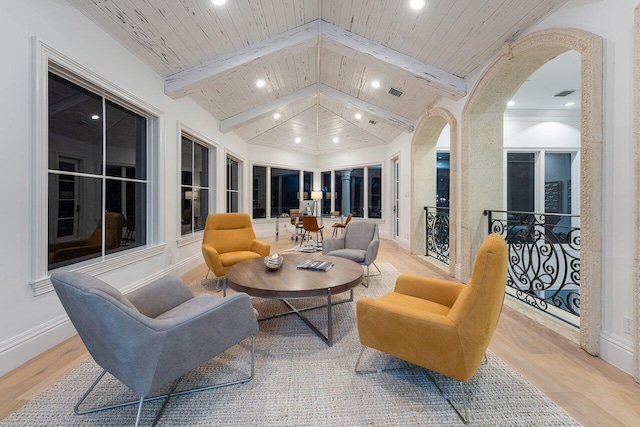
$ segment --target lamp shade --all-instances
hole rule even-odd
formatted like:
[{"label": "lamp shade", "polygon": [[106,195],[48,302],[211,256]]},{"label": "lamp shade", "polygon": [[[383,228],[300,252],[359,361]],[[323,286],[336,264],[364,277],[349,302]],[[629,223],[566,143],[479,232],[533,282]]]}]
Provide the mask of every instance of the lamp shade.
[{"label": "lamp shade", "polygon": [[188,200],[192,199],[193,198],[195,200],[199,199],[199,192],[197,191],[185,191],[185,199]]},{"label": "lamp shade", "polygon": [[311,199],[316,200],[321,200],[322,198],[322,191],[312,191],[311,194]]}]

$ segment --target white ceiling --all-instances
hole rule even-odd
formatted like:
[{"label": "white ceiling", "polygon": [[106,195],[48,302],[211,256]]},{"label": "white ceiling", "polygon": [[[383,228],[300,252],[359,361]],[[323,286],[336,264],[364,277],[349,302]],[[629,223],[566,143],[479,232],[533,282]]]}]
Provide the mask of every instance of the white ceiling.
[{"label": "white ceiling", "polygon": [[[494,55],[506,41],[513,39],[562,5],[568,0],[429,0],[421,11],[410,9],[408,0],[228,0],[224,6],[213,6],[210,0],[68,0],[165,78],[165,93],[175,98],[190,96],[220,121],[221,132],[235,132],[247,143],[317,154],[389,143],[401,133],[411,131],[425,110],[442,98],[459,99],[467,93],[466,79]],[[391,87],[404,93],[398,98],[388,93]],[[257,79],[264,79],[266,84],[262,89],[255,86]],[[381,81],[377,90],[370,85],[373,80]],[[330,142],[334,135],[340,139],[339,143]],[[279,119],[272,118],[275,112],[282,114]],[[364,117],[355,120],[356,111]],[[296,136],[303,140],[298,144],[294,142]]]},{"label": "white ceiling", "polygon": [[[532,74],[518,90],[512,99],[515,105],[508,107],[508,110],[579,110],[581,105],[581,55],[575,51],[568,51],[558,56],[541,67]],[[554,96],[563,91],[576,91],[572,94],[562,97]],[[573,101],[574,105],[566,106],[566,104]]]}]

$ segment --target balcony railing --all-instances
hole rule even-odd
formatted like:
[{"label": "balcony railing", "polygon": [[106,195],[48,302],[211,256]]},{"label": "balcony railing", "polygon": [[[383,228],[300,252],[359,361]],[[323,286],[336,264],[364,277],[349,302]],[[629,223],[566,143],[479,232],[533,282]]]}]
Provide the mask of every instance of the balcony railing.
[{"label": "balcony railing", "polygon": [[498,233],[504,237],[508,245],[509,255],[507,284],[512,290],[509,294],[543,311],[547,312],[575,325],[579,325],[580,305],[580,215],[552,214],[512,211],[487,211],[483,214],[488,217],[488,233]]},{"label": "balcony railing", "polygon": [[424,207],[426,215],[426,245],[425,256],[433,258],[448,265],[449,263],[449,208],[437,207],[429,207]]}]

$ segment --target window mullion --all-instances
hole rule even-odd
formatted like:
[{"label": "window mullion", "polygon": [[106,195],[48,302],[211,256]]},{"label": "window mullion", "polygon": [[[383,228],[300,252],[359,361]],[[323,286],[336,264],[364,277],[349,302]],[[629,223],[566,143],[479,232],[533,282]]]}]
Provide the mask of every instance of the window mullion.
[{"label": "window mullion", "polygon": [[102,178],[101,223],[101,233],[102,259],[104,260],[106,253],[106,214],[105,216],[106,208],[106,180],[107,158],[107,134],[106,101],[103,95],[102,98]]}]

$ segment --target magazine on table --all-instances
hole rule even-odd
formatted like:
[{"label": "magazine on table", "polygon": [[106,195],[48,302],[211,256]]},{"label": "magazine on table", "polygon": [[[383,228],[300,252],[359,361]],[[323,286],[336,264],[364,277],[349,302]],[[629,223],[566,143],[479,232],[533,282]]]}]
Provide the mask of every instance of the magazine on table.
[{"label": "magazine on table", "polygon": [[303,269],[317,271],[327,271],[331,269],[334,265],[334,263],[327,261],[316,260],[308,259],[297,265],[297,269]]}]

